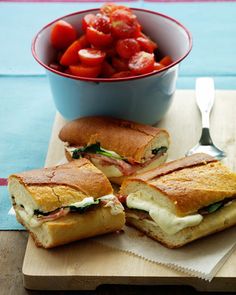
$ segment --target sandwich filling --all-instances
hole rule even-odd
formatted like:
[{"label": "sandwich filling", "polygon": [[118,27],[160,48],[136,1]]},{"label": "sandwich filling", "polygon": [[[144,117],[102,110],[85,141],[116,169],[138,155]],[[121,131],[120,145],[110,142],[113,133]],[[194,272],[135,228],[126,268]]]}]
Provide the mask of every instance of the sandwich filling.
[{"label": "sandwich filling", "polygon": [[127,217],[138,219],[144,219],[150,223],[154,223],[162,229],[166,234],[173,235],[185,228],[189,227],[196,226],[202,222],[204,215],[212,213],[218,210],[224,206],[229,205],[234,200],[228,199],[213,204],[201,209],[195,214],[184,216],[178,216],[166,208],[163,207],[148,194],[144,191],[140,191],[135,192],[129,194],[125,199],[126,206],[130,209],[136,209],[134,210],[129,210],[126,212]]},{"label": "sandwich filling", "polygon": [[77,213],[81,214],[85,213],[89,210],[96,208],[100,206],[109,207],[112,215],[117,215],[121,213],[124,209],[122,205],[118,200],[113,194],[109,194],[96,199],[93,197],[85,197],[82,201],[73,203],[66,206],[63,206],[53,211],[44,212],[39,209],[33,209],[29,207],[22,204],[16,203],[15,199],[16,198],[12,197],[14,207],[17,212],[24,221],[31,227],[37,227],[41,226],[44,222],[57,220],[59,218],[65,216],[70,213]]},{"label": "sandwich filling", "polygon": [[168,147],[162,146],[152,149],[151,155],[141,163],[135,162],[134,160],[125,158],[113,151],[108,150],[101,147],[99,142],[95,144],[93,144],[83,147],[77,147],[79,148],[71,147],[66,147],[66,149],[70,154],[73,159],[77,159],[83,157],[88,159],[108,177],[113,177],[128,176],[135,173],[138,169],[143,169],[148,166],[149,169],[152,169],[152,163],[154,168],[158,164],[162,156],[166,155]]}]

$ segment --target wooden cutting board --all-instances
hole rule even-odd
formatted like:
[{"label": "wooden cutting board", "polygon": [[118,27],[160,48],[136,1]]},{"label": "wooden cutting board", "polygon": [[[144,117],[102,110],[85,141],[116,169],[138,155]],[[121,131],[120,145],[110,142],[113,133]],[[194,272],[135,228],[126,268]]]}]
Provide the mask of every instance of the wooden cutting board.
[{"label": "wooden cutting board", "polygon": [[[159,285],[163,284],[174,285],[178,284],[185,285],[190,285],[201,291],[236,291],[236,250],[231,256],[210,283],[174,270],[164,266],[149,262],[139,257],[106,247],[89,240],[77,242],[50,250],[39,249],[35,246],[31,238],[29,238],[24,259],[23,268],[24,286],[29,289],[48,290],[92,290],[102,284],[126,284]],[[188,90],[178,90],[171,108],[165,117],[157,126],[169,129],[171,137],[171,146],[169,152],[169,160],[184,156],[187,150],[197,143],[200,136],[201,128],[200,115],[195,104],[194,91]],[[219,147],[226,151],[228,156],[224,163],[236,171],[236,121],[235,117],[236,103],[236,91],[216,91],[216,100],[211,117],[211,132],[214,143]],[[63,144],[58,140],[57,136],[60,129],[65,123],[63,118],[57,113],[54,124],[45,166],[52,166],[59,163],[63,157]]]}]

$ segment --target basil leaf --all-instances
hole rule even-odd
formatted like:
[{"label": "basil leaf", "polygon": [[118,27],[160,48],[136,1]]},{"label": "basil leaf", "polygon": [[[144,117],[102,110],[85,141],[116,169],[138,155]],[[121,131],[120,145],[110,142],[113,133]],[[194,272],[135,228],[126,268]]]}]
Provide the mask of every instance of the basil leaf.
[{"label": "basil leaf", "polygon": [[115,159],[121,160],[125,159],[118,155],[116,155],[105,150],[100,147],[100,143],[98,142],[94,144],[93,144],[80,148],[75,149],[73,152],[72,156],[74,159],[78,159],[82,157],[84,152],[85,153],[99,154]]},{"label": "basil leaf", "polygon": [[161,147],[153,149],[152,152],[152,154],[156,155],[163,154],[167,152],[167,147],[163,146],[162,146]]},{"label": "basil leaf", "polygon": [[38,216],[39,215],[47,216],[48,215],[52,213],[54,211],[48,212],[44,212],[37,209],[35,211],[34,209],[34,214]]},{"label": "basil leaf", "polygon": [[[98,199],[97,199],[92,202],[86,204],[85,202],[84,206],[78,207],[71,205],[73,206],[65,206],[62,208],[69,208],[71,212],[75,212],[82,213],[86,211],[92,206],[98,204],[99,204],[100,200]],[[47,212],[45,212],[41,211],[37,209],[38,210],[34,210],[34,214],[38,216],[38,215],[47,216],[53,212],[59,210],[57,209],[53,211]]]},{"label": "basil leaf", "polygon": [[206,209],[208,212],[208,213],[212,213],[220,209],[224,204],[224,202],[220,201],[221,202],[217,202],[213,204],[208,206]]},{"label": "basil leaf", "polygon": [[93,203],[88,203],[81,207],[77,207],[72,205],[73,206],[68,206],[69,209],[70,207],[70,212],[84,213],[86,211],[94,205],[99,204],[100,200],[99,199],[95,199]]}]

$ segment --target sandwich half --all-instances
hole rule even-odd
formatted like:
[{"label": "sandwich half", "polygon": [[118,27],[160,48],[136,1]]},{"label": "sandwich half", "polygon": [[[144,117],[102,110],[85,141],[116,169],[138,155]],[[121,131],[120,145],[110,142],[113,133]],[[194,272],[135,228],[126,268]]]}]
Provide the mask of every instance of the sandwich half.
[{"label": "sandwich half", "polygon": [[65,150],[66,156],[69,161],[83,157],[88,159],[98,168],[114,183],[120,184],[125,177],[146,171],[159,165],[165,161],[167,157],[167,152],[169,145],[169,135],[166,130],[119,119],[108,117],[96,116],[98,117],[86,117],[75,120],[68,123],[62,128],[59,134],[59,138],[65,143]]},{"label": "sandwich half", "polygon": [[125,207],[127,224],[132,226],[143,232],[148,236],[170,248],[177,248],[197,239],[228,228],[236,224],[236,174],[232,172],[217,160],[205,154],[196,154],[191,156],[164,164],[157,168],[128,179],[123,182],[120,191],[120,199]]},{"label": "sandwich half", "polygon": [[109,181],[106,176],[86,159],[81,159],[67,164],[54,167],[35,170],[11,175],[8,180],[8,187],[14,209],[16,213],[17,220],[28,229],[38,247],[50,248],[85,238],[120,230],[125,222],[125,217],[123,207],[119,201],[113,194],[113,190]]}]

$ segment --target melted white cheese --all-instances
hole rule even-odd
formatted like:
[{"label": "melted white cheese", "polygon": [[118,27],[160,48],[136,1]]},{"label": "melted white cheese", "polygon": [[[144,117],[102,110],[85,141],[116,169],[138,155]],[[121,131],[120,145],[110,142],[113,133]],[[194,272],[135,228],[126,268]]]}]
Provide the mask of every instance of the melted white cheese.
[{"label": "melted white cheese", "polygon": [[92,205],[94,202],[94,198],[92,197],[86,197],[88,198],[84,198],[82,201],[73,203],[68,206],[73,206],[77,208],[84,207],[90,205]]},{"label": "melted white cheese", "polygon": [[128,196],[126,201],[127,207],[135,209],[143,210],[149,213],[150,216],[161,229],[168,234],[172,235],[187,227],[198,225],[203,219],[202,215],[198,214],[190,215],[182,217],[178,216],[166,209],[167,208],[162,207],[147,194],[143,191],[139,191],[135,193],[132,193]]},{"label": "melted white cheese", "polygon": [[122,172],[114,165],[103,165],[99,164],[101,163],[100,159],[92,158],[91,157],[91,162],[100,170],[109,178],[114,177],[118,177],[123,176]]}]

